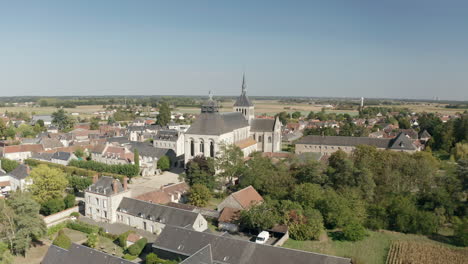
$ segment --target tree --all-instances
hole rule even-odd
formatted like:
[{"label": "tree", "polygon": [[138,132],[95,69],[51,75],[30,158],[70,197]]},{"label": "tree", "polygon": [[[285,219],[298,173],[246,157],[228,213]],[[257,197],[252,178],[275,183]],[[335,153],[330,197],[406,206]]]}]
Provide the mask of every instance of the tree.
[{"label": "tree", "polygon": [[295,211],[291,211],[289,215],[289,223],[288,225],[291,237],[296,240],[317,240],[320,236],[324,230],[323,223],[323,219],[321,214],[318,210],[309,208],[310,209],[305,210],[303,215]]},{"label": "tree", "polygon": [[11,254],[7,244],[0,242],[0,263],[5,264],[13,264],[14,259],[12,254]]},{"label": "tree", "polygon": [[283,125],[286,125],[288,121],[288,113],[283,111],[283,112],[278,113],[275,117],[278,117],[280,121]]},{"label": "tree", "polygon": [[19,166],[19,163],[17,161],[11,160],[5,158],[1,158],[0,160],[1,164],[1,168],[6,172],[8,173],[12,171],[17,167]]},{"label": "tree", "polygon": [[45,201],[40,210],[41,214],[42,214],[46,216],[62,211],[66,208],[65,205],[64,200],[59,198],[58,199],[56,198],[57,199],[52,199]]},{"label": "tree", "polygon": [[298,119],[302,116],[301,112],[297,111],[295,112],[293,112],[291,116],[292,116],[293,119]]},{"label": "tree", "polygon": [[38,202],[42,204],[49,200],[61,198],[68,184],[67,180],[64,173],[59,169],[51,168],[46,165],[40,165],[31,171],[30,176],[34,183],[29,186],[29,189],[33,195],[34,199]]},{"label": "tree", "polygon": [[8,204],[13,211],[15,215],[13,219],[13,222],[16,228],[14,237],[12,240],[12,249],[15,254],[20,254],[24,255],[26,251],[29,247],[32,240],[37,240],[45,234],[46,228],[44,221],[39,215],[40,205],[32,199],[31,193],[16,192],[9,197]]},{"label": "tree", "polygon": [[304,162],[293,163],[291,166],[291,170],[294,177],[298,183],[310,183],[324,185],[327,181],[327,175],[323,171],[323,166],[321,163],[311,159]]},{"label": "tree", "polygon": [[300,203],[303,208],[313,208],[317,207],[318,203],[323,199],[323,192],[322,188],[318,185],[309,183],[303,183],[305,184],[296,185],[296,186],[291,195],[293,201],[298,201],[296,202]]},{"label": "tree", "polygon": [[78,159],[82,159],[85,155],[84,151],[82,150],[84,149],[79,148],[75,150],[74,154]]},{"label": "tree", "polygon": [[139,256],[145,247],[147,243],[147,239],[146,238],[142,238],[137,241],[137,242],[132,245],[127,249],[128,253],[134,256]]},{"label": "tree", "polygon": [[157,165],[158,168],[163,171],[168,171],[170,168],[170,160],[168,156],[164,155],[158,160]]},{"label": "tree", "polygon": [[71,194],[67,194],[64,199],[64,204],[66,209],[70,208],[75,206],[75,197],[76,199],[75,195]]},{"label": "tree", "polygon": [[407,119],[409,118],[404,117],[400,117],[396,120],[398,120],[398,125],[400,129],[407,129],[411,128],[411,124],[409,120]]},{"label": "tree", "polygon": [[88,177],[75,175],[69,175],[68,177],[67,175],[68,185],[71,188],[73,188],[74,192],[78,192],[83,191],[87,188],[92,184],[92,179]]},{"label": "tree", "polygon": [[202,156],[196,156],[190,161],[186,164],[185,178],[188,184],[192,186],[195,184],[200,184],[206,186],[208,189],[213,190],[216,184],[215,172],[214,161],[213,159]]},{"label": "tree", "polygon": [[175,261],[170,260],[166,260],[159,258],[155,253],[151,253],[147,255],[145,260],[145,264],[177,264],[177,262]]},{"label": "tree", "polygon": [[171,112],[169,107],[167,103],[166,102],[162,102],[159,109],[159,115],[158,113],[156,124],[160,125],[161,126],[165,126],[170,122],[171,118]]},{"label": "tree", "polygon": [[455,238],[455,241],[459,246],[466,247],[468,246],[468,217],[466,217],[456,226],[454,234]]},{"label": "tree", "polygon": [[0,199],[0,237],[4,238],[2,240],[7,242],[10,248],[13,248],[13,239],[14,239],[17,228],[14,220],[15,220],[17,216],[12,208],[5,203],[7,202],[3,199]]},{"label": "tree", "polygon": [[92,118],[90,124],[90,130],[99,130],[100,126],[99,124],[99,120],[96,118]]},{"label": "tree", "polygon": [[93,232],[93,233],[88,234],[87,237],[86,245],[91,248],[96,248],[99,242],[99,239],[98,234]]},{"label": "tree", "polygon": [[367,233],[366,234],[366,230],[361,224],[354,222],[350,222],[345,225],[343,229],[343,235],[344,239],[351,241],[358,241],[364,239]]},{"label": "tree", "polygon": [[139,175],[140,169],[140,159],[139,152],[137,148],[135,148],[134,153],[134,164]]},{"label": "tree", "polygon": [[216,159],[215,164],[217,169],[221,171],[219,176],[226,179],[228,183],[232,184],[235,178],[239,178],[244,170],[244,155],[242,151],[238,146],[231,144],[230,145],[222,144],[220,147],[221,156],[220,154]]},{"label": "tree", "polygon": [[468,143],[457,143],[454,148],[453,150],[455,159],[456,160],[468,159]]},{"label": "tree", "polygon": [[73,127],[74,121],[67,113],[67,112],[62,109],[60,109],[53,113],[52,114],[52,119],[53,117],[52,123],[58,126],[59,129],[63,131],[71,130]]},{"label": "tree", "polygon": [[204,207],[212,197],[211,191],[206,187],[200,184],[194,184],[191,188],[190,190],[188,200],[189,198],[189,203],[195,206]]},{"label": "tree", "polygon": [[7,130],[7,127],[3,119],[0,119],[0,139],[4,139],[6,130]]},{"label": "tree", "polygon": [[69,249],[71,246],[71,239],[65,234],[63,230],[60,230],[58,233],[57,237],[53,240],[53,245],[60,247],[64,249]]},{"label": "tree", "polygon": [[241,211],[240,218],[240,226],[247,229],[252,230],[258,231],[265,230],[271,228],[278,222],[279,218],[275,209],[266,203],[261,204],[252,206],[251,208],[247,210]]}]

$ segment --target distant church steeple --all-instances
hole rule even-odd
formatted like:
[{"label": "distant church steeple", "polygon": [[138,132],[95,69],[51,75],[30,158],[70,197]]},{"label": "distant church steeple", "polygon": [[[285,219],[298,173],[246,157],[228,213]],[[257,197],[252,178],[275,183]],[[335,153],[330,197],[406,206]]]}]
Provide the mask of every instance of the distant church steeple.
[{"label": "distant church steeple", "polygon": [[237,99],[234,105],[233,109],[237,112],[241,112],[244,116],[249,122],[254,118],[254,105],[252,104],[247,96],[246,91],[246,85],[245,74],[243,74],[241,90],[241,94]]}]

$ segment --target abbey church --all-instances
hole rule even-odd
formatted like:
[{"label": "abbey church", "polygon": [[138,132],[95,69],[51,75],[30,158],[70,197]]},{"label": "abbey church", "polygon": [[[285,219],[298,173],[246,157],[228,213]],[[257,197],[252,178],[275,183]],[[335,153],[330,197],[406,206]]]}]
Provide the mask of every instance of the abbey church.
[{"label": "abbey church", "polygon": [[265,152],[279,152],[281,149],[281,123],[278,118],[274,119],[263,119],[255,118],[255,108],[253,104],[247,96],[245,75],[242,82],[241,94],[237,99],[233,107],[233,112],[223,113],[219,112],[220,107],[216,101],[212,98],[211,93],[208,100],[204,102],[201,108],[201,113],[185,134],[185,164],[194,157],[199,155],[203,155],[207,157],[215,157],[219,152],[220,146],[224,144],[235,144],[243,151],[245,158],[251,153],[256,151]]}]

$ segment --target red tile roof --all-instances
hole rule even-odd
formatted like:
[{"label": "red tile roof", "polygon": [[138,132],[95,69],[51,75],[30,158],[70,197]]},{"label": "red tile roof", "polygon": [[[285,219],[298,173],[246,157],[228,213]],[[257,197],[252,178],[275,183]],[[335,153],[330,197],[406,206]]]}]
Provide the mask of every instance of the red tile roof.
[{"label": "red tile roof", "polygon": [[36,152],[36,153],[40,152],[44,150],[42,145],[40,144],[29,144],[27,145],[21,145],[5,146],[3,150],[3,153],[8,153],[27,152]]},{"label": "red tile roof", "polygon": [[228,207],[225,207],[222,211],[218,219],[218,222],[232,223],[240,218],[240,211],[241,210]]},{"label": "red tile roof", "polygon": [[263,202],[263,198],[262,197],[252,186],[247,187],[232,194],[231,194],[239,203],[243,208],[243,209],[247,209],[251,207],[252,205]]}]

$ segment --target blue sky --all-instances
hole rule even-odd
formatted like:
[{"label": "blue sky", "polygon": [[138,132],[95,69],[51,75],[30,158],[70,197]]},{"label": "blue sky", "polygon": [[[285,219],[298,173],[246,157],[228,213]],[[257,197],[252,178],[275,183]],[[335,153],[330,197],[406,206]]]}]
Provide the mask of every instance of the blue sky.
[{"label": "blue sky", "polygon": [[240,91],[242,72],[246,72],[249,95],[256,95],[418,98],[431,98],[435,96],[445,99],[468,100],[468,1],[412,0],[375,1],[370,0],[278,1],[209,1],[205,0],[139,1],[104,0],[96,1],[46,1],[0,0],[0,96],[27,95],[91,95],[124,94],[154,95],[158,94],[201,95],[211,90],[217,95],[237,95]]}]

